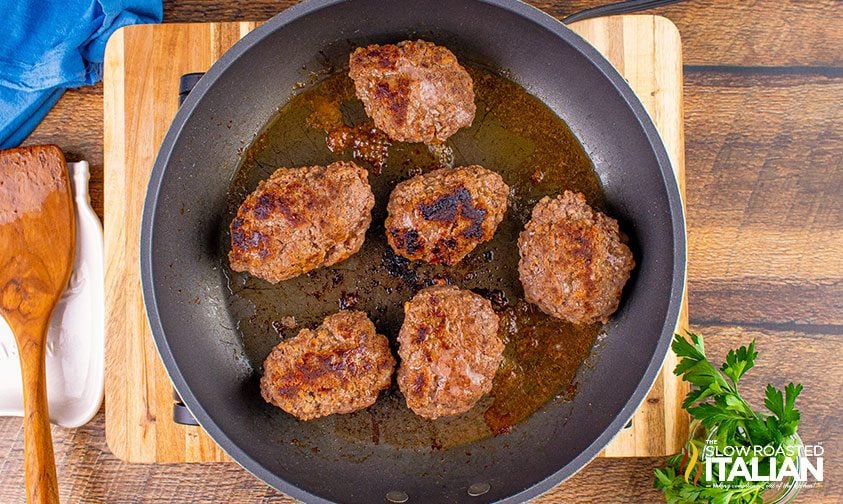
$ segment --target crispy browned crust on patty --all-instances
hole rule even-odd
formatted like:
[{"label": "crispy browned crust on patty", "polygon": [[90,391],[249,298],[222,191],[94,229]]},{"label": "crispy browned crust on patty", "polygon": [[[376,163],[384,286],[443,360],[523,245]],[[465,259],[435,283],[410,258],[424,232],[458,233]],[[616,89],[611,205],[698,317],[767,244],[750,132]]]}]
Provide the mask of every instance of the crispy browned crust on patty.
[{"label": "crispy browned crust on patty", "polygon": [[407,406],[418,415],[431,419],[463,413],[471,409],[480,398],[491,390],[494,376],[502,360],[504,345],[498,335],[499,320],[489,301],[474,293],[451,286],[434,286],[422,290],[404,305],[405,318],[398,337],[401,364],[398,373],[398,384],[406,400]]},{"label": "crispy browned crust on patty", "polygon": [[451,51],[444,47],[421,40],[382,45],[375,44],[356,49],[349,57],[349,75],[354,81],[356,93],[377,128],[383,131],[393,140],[408,142],[442,143],[459,129],[470,125],[473,121],[476,109],[472,79]]},{"label": "crispy browned crust on patty", "polygon": [[450,169],[446,168],[419,175],[398,184],[392,192],[387,206],[388,214],[385,224],[387,240],[396,253],[409,259],[449,265],[456,264],[480,243],[490,240],[506,212],[509,189],[499,174],[475,165]]},{"label": "crispy browned crust on patty", "polygon": [[328,266],[344,260],[358,251],[362,245],[371,220],[371,211],[374,205],[374,196],[368,181],[368,172],[352,162],[338,161],[325,167],[317,166],[294,168],[279,168],[267,180],[260,182],[256,190],[245,199],[230,226],[231,241],[230,262],[232,270],[246,272],[273,283],[294,277],[319,267]]},{"label": "crispy browned crust on patty", "polygon": [[264,374],[260,382],[262,396],[266,401],[303,420],[307,420],[337,413],[349,413],[368,407],[375,402],[380,391],[390,387],[392,373],[396,363],[390,351],[387,337],[376,333],[374,325],[362,311],[343,311],[326,317],[322,324],[314,330],[304,329],[297,336],[281,342],[274,348],[264,362]]},{"label": "crispy browned crust on patty", "polygon": [[567,191],[554,199],[545,196],[533,209],[532,217],[519,237],[518,243],[520,255],[519,270],[526,300],[536,305],[545,313],[578,324],[605,322],[618,308],[622,290],[635,264],[631,251],[621,240],[617,221],[591,208],[582,194]]}]

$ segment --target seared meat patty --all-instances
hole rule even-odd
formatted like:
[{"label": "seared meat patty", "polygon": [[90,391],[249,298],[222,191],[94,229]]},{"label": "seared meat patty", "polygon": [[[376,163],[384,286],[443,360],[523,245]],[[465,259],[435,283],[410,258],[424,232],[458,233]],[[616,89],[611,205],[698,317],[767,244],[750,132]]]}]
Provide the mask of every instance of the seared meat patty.
[{"label": "seared meat patty", "polygon": [[420,291],[404,305],[405,318],[398,337],[401,364],[398,373],[398,384],[410,409],[420,416],[431,419],[463,413],[471,409],[480,398],[491,390],[494,376],[502,360],[504,345],[498,335],[499,319],[493,310],[490,302],[477,294],[451,286],[433,286]]},{"label": "seared meat patty", "polygon": [[458,262],[479,244],[491,239],[506,211],[509,189],[499,174],[475,165],[465,167],[439,169],[412,178],[398,184],[390,195],[385,226],[388,241],[397,254],[409,259],[452,265]]},{"label": "seared meat patty", "polygon": [[520,234],[518,242],[520,255],[519,272],[527,301],[536,304],[544,313],[578,324],[605,322],[618,308],[622,290],[635,264],[631,251],[621,240],[617,221],[591,208],[582,194],[566,191],[563,195],[553,199],[546,197],[539,201],[533,210],[531,219]]},{"label": "seared meat patty", "polygon": [[476,109],[472,79],[449,49],[422,40],[401,42],[396,45],[371,45],[357,49],[350,55],[349,74],[354,81],[357,96],[363,103],[367,114],[374,122],[376,127],[383,131],[393,140],[407,142],[442,143],[459,129],[470,125],[473,121]]},{"label": "seared meat patty", "polygon": [[247,272],[272,283],[291,278],[319,267],[332,265],[348,258],[360,249],[371,220],[371,211],[374,205],[374,196],[368,181],[368,172],[352,162],[339,161],[324,167],[279,168],[250,195],[243,202],[230,226],[231,241],[230,262],[232,270]]},{"label": "seared meat patty", "polygon": [[357,311],[342,311],[326,317],[322,324],[314,330],[304,329],[297,336],[283,341],[274,348],[264,362],[264,374],[260,382],[262,396],[266,401],[303,420],[307,420],[337,413],[349,413],[368,407],[375,402],[380,391],[390,386],[392,373],[396,363],[390,351],[387,337],[377,334],[374,326],[365,313]]}]

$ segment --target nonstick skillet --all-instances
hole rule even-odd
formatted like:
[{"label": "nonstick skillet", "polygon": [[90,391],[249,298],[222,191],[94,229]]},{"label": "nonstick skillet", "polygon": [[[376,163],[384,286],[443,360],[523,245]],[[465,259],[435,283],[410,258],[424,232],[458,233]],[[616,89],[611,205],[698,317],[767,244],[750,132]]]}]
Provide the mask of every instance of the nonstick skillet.
[{"label": "nonstick skillet", "polygon": [[[554,19],[523,3],[503,0],[398,1],[358,0],[347,2],[312,0],[286,10],[250,34],[228,51],[197,84],[179,111],[163,143],[151,175],[142,222],[141,263],[144,297],[155,342],[178,392],[197,420],[224,450],[249,471],[281,491],[308,502],[458,502],[523,501],[553,487],[588,463],[628,421],[656,378],[678,316],[685,274],[685,236],[681,200],[666,152],[647,113],[620,75],[591,47]],[[345,65],[350,49],[361,44],[396,41],[421,37],[446,46],[463,61],[502,72],[542,101],[569,125],[593,162],[603,188],[608,213],[618,218],[633,242],[638,265],[617,313],[604,329],[605,337],[589,361],[589,370],[571,401],[552,401],[507,433],[455,448],[420,447],[404,448],[382,443],[350,441],[325,428],[323,423],[299,422],[267,406],[260,397],[254,363],[247,358],[231,307],[226,302],[230,293],[219,244],[226,227],[229,189],[245,149],[302,83]]]}]

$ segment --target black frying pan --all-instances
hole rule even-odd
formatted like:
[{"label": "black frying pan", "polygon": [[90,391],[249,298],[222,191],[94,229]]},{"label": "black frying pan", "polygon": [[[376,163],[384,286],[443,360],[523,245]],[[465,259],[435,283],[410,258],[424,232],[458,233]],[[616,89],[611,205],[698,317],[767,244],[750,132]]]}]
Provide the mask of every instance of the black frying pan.
[{"label": "black frying pan", "polygon": [[[667,155],[650,118],[625,82],[595,50],[554,19],[520,2],[501,0],[350,1],[311,0],[283,12],[233,46],[198,83],[178,113],[164,141],[152,173],[144,209],[141,245],[141,266],[145,302],[157,347],[181,397],[208,433],[241,465],[279,490],[308,502],[401,502],[456,502],[521,501],[547,490],[579,470],[599,452],[626,423],[651,387],[666,353],[679,310],[685,274],[685,236],[681,201]],[[565,120],[590,155],[602,183],[609,213],[617,217],[638,246],[637,269],[620,309],[606,328],[607,335],[573,401],[551,401],[508,433],[455,449],[408,449],[382,444],[343,441],[317,422],[299,422],[269,409],[260,397],[255,376],[226,303],[227,281],[221,272],[220,231],[225,229],[226,197],[242,153],[299,83],[330,66],[342,67],[352,46],[375,42],[392,42],[418,36],[449,47],[463,61],[502,70]]]}]

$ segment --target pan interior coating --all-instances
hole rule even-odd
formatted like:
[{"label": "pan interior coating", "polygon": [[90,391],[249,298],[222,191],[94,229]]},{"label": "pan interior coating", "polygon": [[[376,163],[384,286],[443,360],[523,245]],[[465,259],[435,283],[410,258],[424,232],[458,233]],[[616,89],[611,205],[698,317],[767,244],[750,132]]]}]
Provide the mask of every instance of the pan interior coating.
[{"label": "pan interior coating", "polygon": [[[387,243],[384,226],[388,198],[396,183],[441,167],[424,144],[393,143],[380,173],[365,161],[356,161],[367,168],[376,203],[363,248],[344,262],[272,285],[243,273],[233,272],[223,263],[230,290],[228,307],[242,336],[246,355],[256,371],[279,339],[293,337],[302,327],[315,327],[327,315],[341,309],[364,310],[397,351],[396,339],[403,319],[403,303],[421,289],[439,281],[470,289],[490,299],[501,320],[499,335],[506,344],[503,361],[491,393],[466,414],[431,421],[412,414],[394,384],[370,409],[347,415],[335,415],[311,421],[314,431],[326,432],[351,442],[382,444],[403,448],[437,449],[463,445],[506,432],[550,400],[568,401],[576,390],[575,375],[590,353],[602,326],[596,324],[577,326],[552,318],[524,302],[517,269],[518,259],[517,239],[538,199],[569,189],[584,193],[595,208],[604,207],[603,191],[590,159],[566,124],[547,107],[516,84],[493,72],[467,63],[475,87],[477,111],[474,123],[453,135],[445,144],[453,150],[455,166],[477,164],[499,173],[512,190],[508,209],[492,240],[479,245],[454,267],[409,261],[394,254]],[[232,218],[244,197],[279,166],[325,165],[339,158],[352,160],[352,152],[332,153],[326,145],[325,123],[336,122],[337,109],[347,127],[366,123],[366,115],[345,72],[337,72],[306,89],[288,102],[246,151],[229,191],[227,218]],[[221,236],[220,254],[226,256],[229,236]],[[295,318],[296,326],[283,322]]]},{"label": "pan interior coating", "polygon": [[[278,490],[304,502],[381,502],[400,491],[413,502],[514,503],[527,501],[576,473],[620,432],[655,382],[680,310],[685,273],[686,245],[682,202],[667,152],[649,115],[628,84],[596,50],[549,15],[516,0],[421,0],[410,2],[311,0],[292,6],[247,35],[213,65],[183,103],[162,143],[150,180],[144,206],[140,251],[141,279],[151,330],[164,364],[185,403],[211,437],[240,465]],[[309,112],[303,109],[288,133],[294,138],[248,149],[284,105],[332,72],[341,70],[355,47],[421,38],[449,48],[463,64],[480,64],[521,85],[568,124],[589,155],[606,196],[603,204],[589,187],[599,187],[579,144],[564,142],[556,163],[568,173],[582,165],[588,177],[567,177],[571,190],[584,190],[591,205],[619,220],[638,263],[620,306],[575,382],[573,400],[535,400],[543,406],[523,420],[516,416],[542,393],[512,394],[521,411],[499,404],[496,424],[509,434],[490,437],[487,422],[468,423],[479,428],[476,443],[463,429],[449,440],[462,445],[448,449],[443,427],[433,423],[401,425],[395,413],[407,408],[390,408],[400,397],[388,393],[368,410],[303,423],[264,402],[259,394],[259,363],[279,337],[269,328],[274,320],[286,335],[284,312],[275,309],[271,296],[285,294],[239,276],[226,277],[227,201],[237,199],[236,204],[277,166],[321,165],[336,159],[324,146],[324,133],[302,129]],[[522,123],[523,134],[495,126],[493,119],[506,112],[509,102],[489,109],[478,101],[476,129],[462,130],[449,139],[458,146],[456,165],[472,162],[500,172],[529,199],[507,213],[509,221],[495,234],[516,241],[503,228],[519,229],[532,204],[545,194],[558,194],[567,184],[554,170],[527,170],[529,152],[517,154],[531,125]],[[301,280],[308,292],[276,301],[280,307],[293,300],[299,326],[315,327],[342,302],[368,311],[381,333],[394,336],[401,315],[375,309],[389,295],[388,307],[397,307],[412,295],[412,286],[442,270],[406,268],[388,259],[390,275],[377,276],[381,284],[360,295],[337,274],[352,270],[319,270]],[[462,288],[500,288],[512,315],[501,323],[513,328],[519,342],[504,351],[536,358],[529,348],[540,337],[575,352],[576,334],[554,332],[517,300],[517,277],[494,280],[516,270],[511,260],[510,268],[449,271]],[[370,175],[379,204],[385,204],[385,187],[409,176],[403,165],[415,146],[394,145],[384,177]],[[235,176],[246,151],[265,153],[256,160],[266,166]],[[498,260],[503,238],[471,252],[471,257]],[[361,278],[370,279],[368,264],[383,257],[364,247]],[[525,175],[518,185],[503,166],[512,158]],[[367,154],[377,160],[386,144],[381,134]],[[501,150],[482,138],[498,130]],[[481,497],[466,493],[478,483],[489,489]],[[516,378],[507,385],[515,392],[526,389]],[[527,171],[540,183],[535,187],[525,181]],[[306,294],[327,286],[320,299]],[[514,379],[524,366],[512,366]],[[384,232],[373,225],[371,237]],[[546,365],[547,376],[560,376]]]}]

